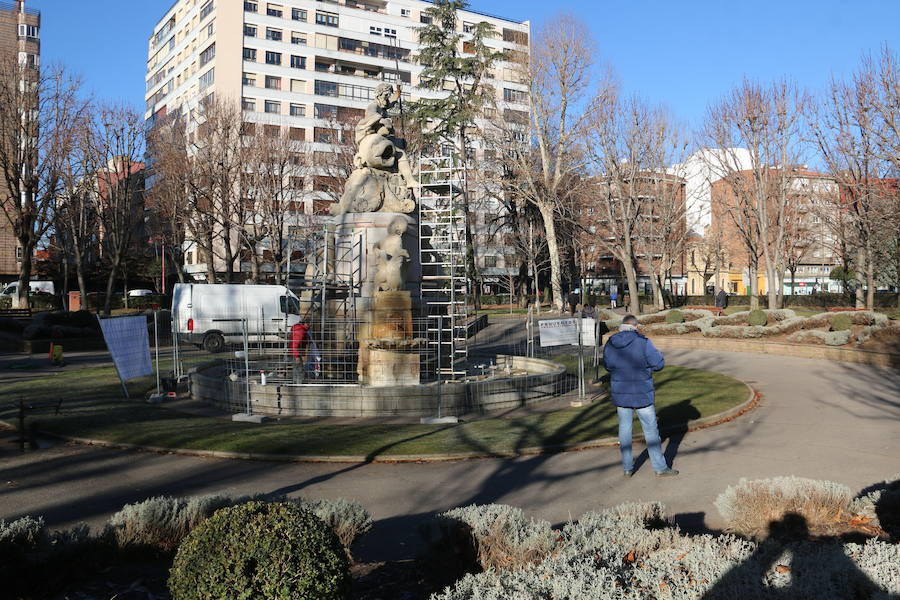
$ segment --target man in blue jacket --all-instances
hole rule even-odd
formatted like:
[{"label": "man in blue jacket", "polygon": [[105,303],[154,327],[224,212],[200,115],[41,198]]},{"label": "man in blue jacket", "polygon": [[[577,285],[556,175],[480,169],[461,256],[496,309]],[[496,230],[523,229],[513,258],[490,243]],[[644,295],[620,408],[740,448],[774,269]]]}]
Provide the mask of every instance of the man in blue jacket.
[{"label": "man in blue jacket", "polygon": [[664,368],[664,357],[647,338],[636,331],[637,320],[634,315],[626,315],[618,333],[610,337],[604,348],[603,359],[604,365],[611,377],[611,397],[618,411],[620,448],[625,477],[630,477],[633,472],[632,433],[633,410],[637,412],[643,431],[652,467],[658,476],[675,476],[679,472],[668,466],[662,452],[654,405],[655,395],[652,373]]}]

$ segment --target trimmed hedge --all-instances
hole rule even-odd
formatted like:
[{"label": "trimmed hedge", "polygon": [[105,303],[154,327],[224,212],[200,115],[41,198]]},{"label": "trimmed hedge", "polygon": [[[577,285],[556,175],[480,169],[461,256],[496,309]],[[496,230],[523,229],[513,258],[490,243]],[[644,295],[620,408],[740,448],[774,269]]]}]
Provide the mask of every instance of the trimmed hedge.
[{"label": "trimmed hedge", "polygon": [[169,587],[174,600],[218,600],[228,598],[283,600],[306,598],[321,600],[344,600],[349,598],[351,583],[348,560],[335,533],[318,517],[290,502],[278,503],[251,502],[219,510],[190,533],[178,549],[170,574]]}]

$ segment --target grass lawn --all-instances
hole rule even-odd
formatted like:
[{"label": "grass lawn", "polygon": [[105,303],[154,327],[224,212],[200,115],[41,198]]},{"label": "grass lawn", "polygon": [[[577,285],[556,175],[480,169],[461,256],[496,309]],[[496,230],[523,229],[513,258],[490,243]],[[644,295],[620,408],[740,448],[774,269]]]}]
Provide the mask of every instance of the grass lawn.
[{"label": "grass lawn", "polygon": [[[38,407],[28,415],[42,430],[71,436],[164,447],[276,454],[315,455],[358,455],[388,458],[392,455],[472,452],[487,453],[514,452],[522,448],[578,443],[616,434],[615,408],[605,399],[585,406],[510,418],[486,418],[453,425],[383,424],[335,425],[276,422],[260,425],[235,423],[223,418],[195,417],[141,401],[143,393],[155,386],[152,376],[128,383],[133,400],[124,400],[114,368],[108,367],[63,371],[57,375],[7,384],[0,400],[0,419],[14,423],[19,398]],[[683,423],[690,419],[715,414],[746,400],[746,386],[735,380],[715,373],[669,366],[657,375],[657,408],[662,426]],[[54,415],[48,405],[62,397],[62,415]],[[559,357],[571,369],[574,365],[574,357]]]}]

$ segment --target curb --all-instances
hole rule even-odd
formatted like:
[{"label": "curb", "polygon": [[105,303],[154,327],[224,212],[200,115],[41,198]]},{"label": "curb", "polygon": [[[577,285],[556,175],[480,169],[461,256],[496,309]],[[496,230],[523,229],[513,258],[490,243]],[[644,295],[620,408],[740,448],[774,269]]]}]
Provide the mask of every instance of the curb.
[{"label": "curb", "polygon": [[[40,431],[40,435],[77,444],[118,449],[206,458],[251,460],[271,462],[304,463],[384,464],[399,463],[426,463],[491,458],[510,458],[527,455],[535,455],[568,452],[618,445],[618,437],[609,437],[572,444],[531,447],[512,452],[485,453],[481,452],[419,455],[395,455],[388,457],[296,455],[281,455],[159,447],[69,436]],[[687,422],[687,431],[691,432],[728,422],[748,412],[758,406],[761,396],[746,383],[742,382],[748,388],[748,398],[743,403],[717,414]],[[660,428],[660,434],[680,428],[675,427]],[[0,420],[0,426],[15,429],[10,423]],[[643,443],[643,437],[634,436],[636,442]]]}]

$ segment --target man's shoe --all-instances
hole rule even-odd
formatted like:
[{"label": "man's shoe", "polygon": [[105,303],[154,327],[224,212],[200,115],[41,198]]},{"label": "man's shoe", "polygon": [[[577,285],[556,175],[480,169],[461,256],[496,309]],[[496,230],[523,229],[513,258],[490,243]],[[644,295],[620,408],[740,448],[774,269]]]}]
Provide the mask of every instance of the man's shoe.
[{"label": "man's shoe", "polygon": [[663,470],[656,472],[657,477],[671,477],[679,475],[679,471],[669,467]]},{"label": "man's shoe", "polygon": [[625,470],[624,473],[624,477],[628,478],[632,477],[633,473],[633,471],[631,470]]}]

